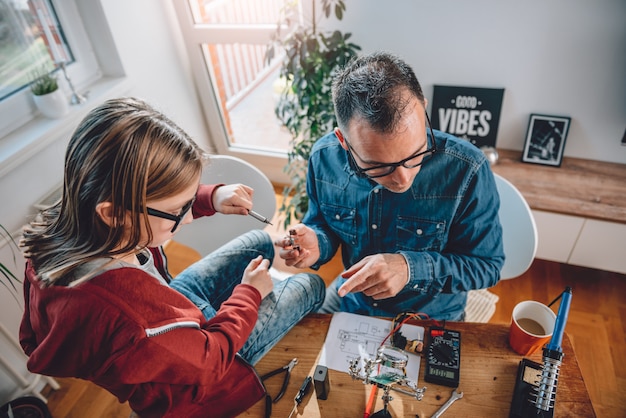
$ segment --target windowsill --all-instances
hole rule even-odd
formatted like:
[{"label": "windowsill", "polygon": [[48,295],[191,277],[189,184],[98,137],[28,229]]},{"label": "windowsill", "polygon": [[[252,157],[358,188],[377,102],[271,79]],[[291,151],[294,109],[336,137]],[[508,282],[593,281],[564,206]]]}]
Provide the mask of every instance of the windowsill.
[{"label": "windowsill", "polygon": [[85,89],[89,92],[87,101],[80,105],[71,106],[70,112],[62,118],[56,119],[50,119],[39,116],[4,137],[0,138],[0,178],[23,163],[69,130],[73,131],[80,120],[97,104],[111,98],[127,94],[131,85],[129,79],[125,77],[118,77],[114,78],[106,77],[100,79]]}]

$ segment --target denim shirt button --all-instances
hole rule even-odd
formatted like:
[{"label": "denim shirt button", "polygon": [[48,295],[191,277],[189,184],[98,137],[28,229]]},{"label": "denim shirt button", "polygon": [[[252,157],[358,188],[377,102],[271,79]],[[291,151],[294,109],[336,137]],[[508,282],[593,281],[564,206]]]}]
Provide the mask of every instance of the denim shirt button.
[{"label": "denim shirt button", "polygon": [[375,230],[377,229],[377,225],[376,224],[372,224],[371,228]]},{"label": "denim shirt button", "polygon": [[378,191],[381,189],[374,189],[374,193],[376,194],[380,192]]},{"label": "denim shirt button", "polygon": [[417,235],[421,235],[423,234],[423,230],[421,229],[417,229],[416,231]]},{"label": "denim shirt button", "polygon": [[338,214],[336,214],[335,217],[336,220],[340,220],[341,218],[342,217]]},{"label": "denim shirt button", "polygon": [[377,304],[376,302],[371,305],[374,307],[378,307],[378,302]]}]

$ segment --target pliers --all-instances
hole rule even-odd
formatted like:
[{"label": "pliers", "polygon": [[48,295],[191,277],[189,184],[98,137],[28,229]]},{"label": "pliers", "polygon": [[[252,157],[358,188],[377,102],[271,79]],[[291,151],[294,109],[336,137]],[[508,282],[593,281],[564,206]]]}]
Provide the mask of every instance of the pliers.
[{"label": "pliers", "polygon": [[265,381],[266,379],[281,373],[285,371],[285,376],[280,391],[273,400],[273,404],[277,402],[282,398],[286,391],[287,387],[289,383],[291,372],[292,370],[298,362],[298,358],[293,358],[288,364],[284,366],[269,372],[261,376],[261,380]]}]

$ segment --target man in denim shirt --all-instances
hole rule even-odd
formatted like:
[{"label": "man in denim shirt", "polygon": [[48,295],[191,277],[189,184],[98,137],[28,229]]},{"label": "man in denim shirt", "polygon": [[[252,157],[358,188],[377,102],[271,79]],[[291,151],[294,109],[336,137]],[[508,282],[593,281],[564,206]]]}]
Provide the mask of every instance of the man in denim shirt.
[{"label": "man in denim shirt", "polygon": [[274,243],[282,248],[279,255],[291,266],[316,268],[330,260],[341,244],[345,270],[329,287],[321,312],[342,311],[388,317],[403,312],[420,312],[440,320],[463,320],[468,290],[492,287],[498,282],[504,259],[501,226],[498,219],[499,199],[493,175],[486,159],[480,150],[468,142],[432,129],[426,111],[427,104],[420,85],[412,69],[397,57],[382,52],[353,60],[334,80],[332,93],[339,127],[315,143],[309,160],[307,190],[310,199],[308,210],[301,224],[294,226],[297,248],[288,238]]}]

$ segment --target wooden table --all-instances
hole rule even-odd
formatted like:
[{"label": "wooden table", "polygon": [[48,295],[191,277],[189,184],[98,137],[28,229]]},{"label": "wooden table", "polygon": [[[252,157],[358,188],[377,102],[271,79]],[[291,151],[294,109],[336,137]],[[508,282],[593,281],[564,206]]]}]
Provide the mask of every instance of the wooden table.
[{"label": "wooden table", "polygon": [[[453,322],[447,322],[446,327],[461,332],[461,374],[459,390],[465,394],[445,412],[444,417],[508,417],[518,365],[522,357],[516,354],[508,345],[509,325]],[[313,374],[331,319],[331,315],[311,314],[305,318],[295,327],[257,364],[257,370],[261,374],[285,365],[296,356],[299,361],[293,370],[290,383],[284,397],[273,406],[272,416],[286,418],[294,405],[293,400],[305,377]],[[329,370],[331,388],[327,400],[318,400],[312,389],[293,416],[312,418],[323,417],[361,417],[372,386],[351,378],[347,373]],[[564,356],[556,395],[555,417],[596,417],[593,409],[569,338],[564,334],[563,347]],[[419,401],[406,395],[391,391],[393,398],[389,405],[389,409],[393,417],[430,417],[449,399],[452,389],[423,381],[425,361],[422,359],[418,385],[427,387],[423,400]],[[264,401],[261,401],[240,416],[247,417],[264,417]],[[270,379],[265,383],[271,395],[278,393],[282,380],[282,375]],[[381,397],[383,392],[379,388],[374,412],[383,408]],[[538,352],[527,358],[542,363],[542,354]],[[417,324],[426,327],[432,323],[425,321]]]}]

